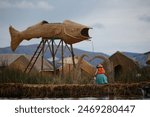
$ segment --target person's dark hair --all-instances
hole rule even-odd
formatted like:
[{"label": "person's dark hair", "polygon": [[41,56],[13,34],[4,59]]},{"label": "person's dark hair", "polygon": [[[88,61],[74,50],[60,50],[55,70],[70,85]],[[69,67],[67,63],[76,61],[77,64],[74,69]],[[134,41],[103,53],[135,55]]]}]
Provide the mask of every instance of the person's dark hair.
[{"label": "person's dark hair", "polygon": [[97,65],[96,68],[99,68],[99,65]]}]

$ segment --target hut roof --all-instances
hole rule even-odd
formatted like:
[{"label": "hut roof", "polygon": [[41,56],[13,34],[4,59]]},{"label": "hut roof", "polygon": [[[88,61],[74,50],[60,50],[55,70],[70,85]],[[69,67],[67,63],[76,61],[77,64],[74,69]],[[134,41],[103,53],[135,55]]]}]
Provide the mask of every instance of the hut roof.
[{"label": "hut roof", "polygon": [[130,60],[131,60],[135,63],[140,67],[148,66],[147,65],[146,61],[147,63],[148,53],[138,53],[124,52],[120,52],[118,51],[111,56],[109,57],[111,58],[117,54],[121,54],[122,55]]},{"label": "hut roof", "polygon": [[[19,59],[21,57],[25,57],[29,62],[32,56],[31,55],[19,54],[0,54],[0,66],[4,66],[4,63],[7,67],[8,66]],[[46,60],[44,58],[43,63],[43,70],[52,70],[53,68],[51,64]],[[34,66],[39,72],[41,69],[41,60],[42,62],[41,57],[39,57],[36,62]]]},{"label": "hut roof", "polygon": [[[87,60],[82,59],[82,60],[79,66],[80,66],[80,68],[89,74],[92,75],[95,73],[95,69],[91,64],[86,61]],[[72,57],[66,57],[68,58],[64,58],[64,64],[72,65],[73,64],[72,59]],[[80,61],[80,57],[79,56],[75,56],[75,64],[79,64],[77,63]],[[61,65],[60,69],[62,67]],[[61,60],[60,63],[62,62]]]},{"label": "hut roof", "polygon": [[3,65],[8,66],[22,55],[20,54],[0,54],[0,66],[5,66]]},{"label": "hut roof", "polygon": [[[64,58],[64,62],[63,60],[64,64],[73,64],[73,62],[72,57],[68,57]],[[78,60],[76,56],[74,59],[75,60],[75,64],[79,63],[78,62]],[[62,61],[59,61],[59,63],[62,63]]]},{"label": "hut roof", "polygon": [[[50,70],[50,71],[53,70],[53,67],[47,60],[43,59],[43,70],[47,70],[45,71]],[[34,66],[39,72],[41,69],[41,65],[42,61],[41,57],[39,57],[36,62]],[[29,60],[29,62],[32,56],[30,55],[22,55]]]},{"label": "hut roof", "polygon": [[[47,59],[49,62],[53,62],[53,57],[51,57]],[[55,57],[55,61],[58,61],[60,59],[57,57]]]},{"label": "hut roof", "polygon": [[118,54],[119,54],[130,60],[134,62],[136,62],[134,59],[129,56],[128,57],[125,53],[118,51],[111,56],[108,58],[111,58]]},{"label": "hut roof", "polygon": [[[112,64],[116,65],[121,63],[122,64],[126,65],[126,63],[127,61],[131,63],[136,66],[139,66],[138,62],[131,58],[127,56],[121,52],[117,51],[117,52],[113,54],[113,55],[108,58],[115,63]],[[122,59],[120,59],[120,56],[126,59],[124,60],[126,61],[122,61]]]}]

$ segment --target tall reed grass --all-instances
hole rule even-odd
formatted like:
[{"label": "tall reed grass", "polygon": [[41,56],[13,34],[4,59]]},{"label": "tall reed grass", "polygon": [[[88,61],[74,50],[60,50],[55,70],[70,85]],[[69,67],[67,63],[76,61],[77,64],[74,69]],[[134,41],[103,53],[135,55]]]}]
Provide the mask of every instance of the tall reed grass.
[{"label": "tall reed grass", "polygon": [[50,76],[46,75],[48,76],[43,75],[43,77],[40,73],[34,74],[26,74],[19,70],[6,68],[1,70],[0,71],[0,83],[16,83],[33,84],[91,84],[93,83],[93,79],[90,77],[85,76],[87,75],[82,75],[82,77],[77,79],[78,78],[71,77],[73,76],[66,75],[66,76],[62,78],[61,76],[57,76],[57,75],[54,77]]}]

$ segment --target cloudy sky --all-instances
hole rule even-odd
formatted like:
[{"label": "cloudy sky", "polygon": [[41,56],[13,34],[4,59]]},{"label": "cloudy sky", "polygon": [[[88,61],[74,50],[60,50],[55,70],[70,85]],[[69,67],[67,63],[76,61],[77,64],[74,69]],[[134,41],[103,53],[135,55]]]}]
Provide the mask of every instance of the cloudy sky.
[{"label": "cloudy sky", "polygon": [[[8,29],[10,25],[21,31],[32,25],[37,23],[43,20],[47,20],[49,22],[63,22],[63,20],[68,19],[94,28],[89,32],[91,37],[92,37],[91,41],[84,41],[74,45],[74,47],[85,50],[89,51],[102,52],[109,54],[111,54],[117,51],[141,52],[150,51],[150,0],[0,0],[0,47],[6,47],[10,45],[10,37]],[[39,40],[35,39],[31,41],[22,41],[21,45],[33,44],[34,43],[39,43]]]}]

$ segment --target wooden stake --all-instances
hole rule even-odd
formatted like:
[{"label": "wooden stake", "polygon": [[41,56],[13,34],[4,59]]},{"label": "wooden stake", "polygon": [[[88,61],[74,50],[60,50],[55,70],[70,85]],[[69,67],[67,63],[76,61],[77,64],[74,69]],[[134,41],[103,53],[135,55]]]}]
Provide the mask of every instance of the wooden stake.
[{"label": "wooden stake", "polygon": [[[45,44],[44,41],[43,41],[43,45],[42,45],[42,55],[41,55],[41,74],[43,70],[44,50],[45,49]],[[42,39],[43,40],[43,39]]]},{"label": "wooden stake", "polygon": [[71,49],[72,58],[74,69],[76,66],[75,64],[74,53],[72,44],[70,45]]},{"label": "wooden stake", "polygon": [[64,55],[63,44],[63,40],[62,42],[62,79],[64,76]]},{"label": "wooden stake", "polygon": [[54,44],[54,40],[52,38],[52,52],[53,64],[54,74],[54,78],[56,75],[56,70],[55,61],[55,57]]}]

